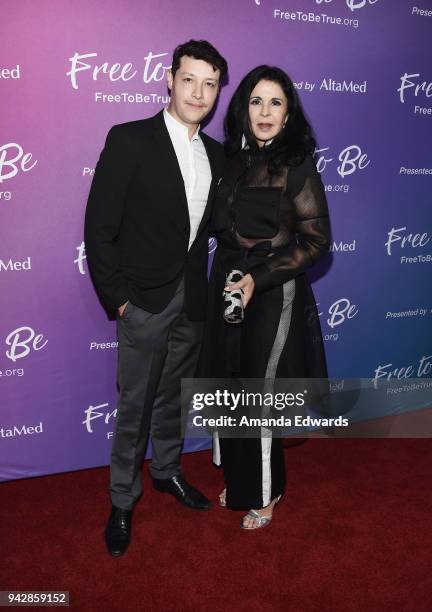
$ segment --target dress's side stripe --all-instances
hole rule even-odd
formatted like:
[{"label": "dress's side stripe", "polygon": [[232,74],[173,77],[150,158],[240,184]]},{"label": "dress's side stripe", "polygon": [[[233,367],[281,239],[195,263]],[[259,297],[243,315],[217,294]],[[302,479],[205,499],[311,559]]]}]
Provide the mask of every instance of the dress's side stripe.
[{"label": "dress's side stripe", "polygon": [[[266,370],[266,377],[265,392],[272,392],[273,388],[272,382],[275,377],[279,361],[281,355],[289,333],[292,315],[292,308],[295,295],[295,279],[292,279],[283,285],[283,303],[281,315],[277,331]],[[271,472],[271,461],[272,433],[271,429],[265,428],[261,428],[262,479],[262,490],[263,506],[268,505],[271,501],[271,491],[272,487]]]}]

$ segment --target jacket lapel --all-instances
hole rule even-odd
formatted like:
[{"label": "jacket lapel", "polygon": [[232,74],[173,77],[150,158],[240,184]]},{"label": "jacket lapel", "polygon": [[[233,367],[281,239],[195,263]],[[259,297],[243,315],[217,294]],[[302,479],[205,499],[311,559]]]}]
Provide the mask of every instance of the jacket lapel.
[{"label": "jacket lapel", "polygon": [[154,138],[157,150],[155,152],[166,165],[166,170],[164,173],[178,195],[180,206],[176,207],[174,213],[175,217],[179,220],[183,227],[190,231],[189,213],[184,183],[177,157],[168,131],[163,116],[163,110],[154,117]]},{"label": "jacket lapel", "polygon": [[[167,179],[172,185],[178,196],[180,205],[176,207],[173,213],[184,230],[189,234],[190,228],[189,212],[184,183],[177,157],[163,117],[163,110],[153,117],[154,123],[154,138],[156,149],[155,153],[163,160],[166,165],[166,175]],[[201,133],[201,137],[206,151],[210,166],[212,177],[205,209],[197,233],[197,239],[210,217],[218,173],[217,162],[211,146],[205,133]]]}]

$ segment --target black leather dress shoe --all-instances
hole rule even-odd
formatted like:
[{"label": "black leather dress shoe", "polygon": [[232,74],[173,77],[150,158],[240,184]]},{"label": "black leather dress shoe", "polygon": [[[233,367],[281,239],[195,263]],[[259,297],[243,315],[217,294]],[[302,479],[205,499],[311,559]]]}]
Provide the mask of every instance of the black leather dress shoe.
[{"label": "black leather dress shoe", "polygon": [[154,488],[161,492],[166,492],[172,494],[179,502],[188,507],[197,510],[208,510],[212,505],[209,499],[205,497],[202,493],[190,485],[181,475],[165,479],[153,479]]},{"label": "black leather dress shoe", "polygon": [[110,554],[116,557],[122,555],[126,550],[130,542],[131,534],[131,528],[132,510],[126,510],[112,506],[112,510],[105,532],[105,539],[108,550]]}]

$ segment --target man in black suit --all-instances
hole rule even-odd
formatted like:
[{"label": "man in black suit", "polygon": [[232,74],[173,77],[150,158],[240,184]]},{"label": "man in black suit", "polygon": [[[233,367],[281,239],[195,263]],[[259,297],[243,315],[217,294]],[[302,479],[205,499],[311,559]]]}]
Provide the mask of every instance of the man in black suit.
[{"label": "man in black suit", "polygon": [[222,145],[198,130],[200,123],[212,109],[227,69],[226,61],[208,41],[189,41],[175,49],[171,70],[167,75],[171,98],[169,106],[152,118],[114,126],[110,131],[96,168],[87,206],[85,225],[86,258],[96,288],[105,308],[116,311],[119,349],[118,378],[120,393],[111,459],[110,482],[112,509],[104,537],[109,551],[114,557],[124,553],[130,541],[132,510],[142,493],[141,468],[150,433],[153,453],[150,469],[155,490],[170,493],[186,506],[199,510],[209,509],[210,501],[182,477],[180,466],[182,443],[180,431],[180,378],[194,376],[201,340],[207,297],[208,226],[213,196],[224,162]]}]

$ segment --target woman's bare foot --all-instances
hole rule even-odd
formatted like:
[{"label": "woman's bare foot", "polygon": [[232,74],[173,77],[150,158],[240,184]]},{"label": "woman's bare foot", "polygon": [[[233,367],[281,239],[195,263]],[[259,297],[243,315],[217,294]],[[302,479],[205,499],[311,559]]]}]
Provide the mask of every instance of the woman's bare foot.
[{"label": "woman's bare foot", "polygon": [[226,489],[224,489],[219,495],[219,502],[220,506],[225,507],[226,507]]},{"label": "woman's bare foot", "polygon": [[242,523],[242,528],[251,530],[259,528],[269,524],[272,518],[274,507],[281,497],[280,496],[272,500],[272,501],[269,505],[263,508],[250,510],[243,518]]}]

